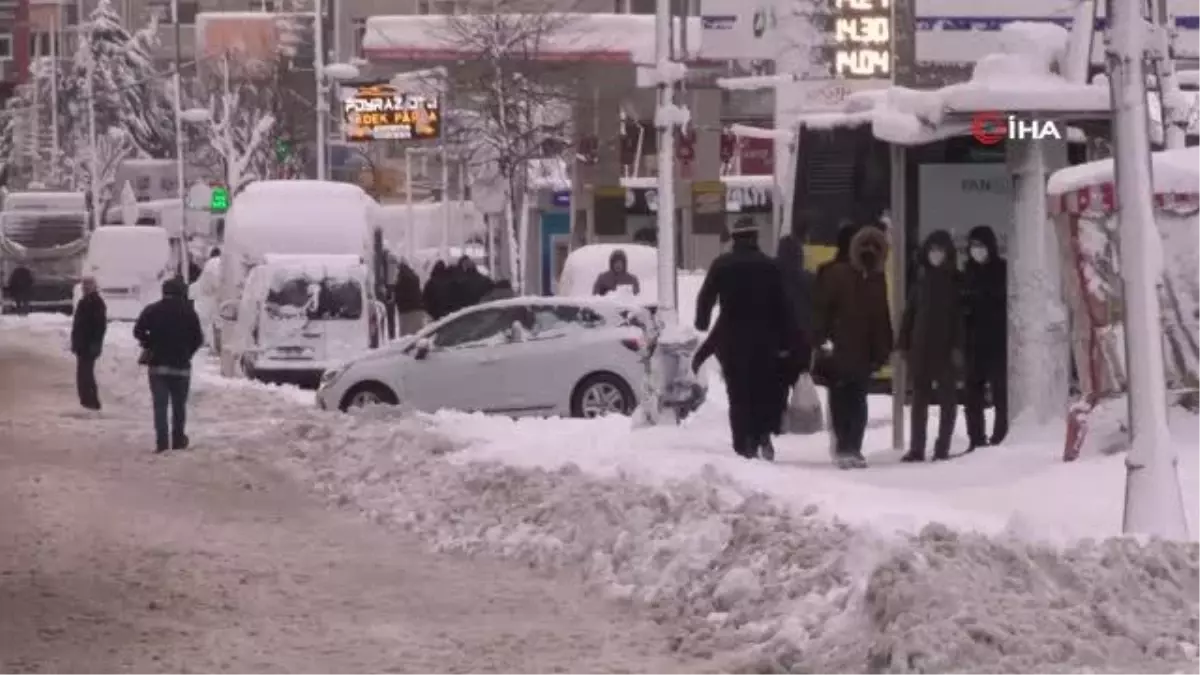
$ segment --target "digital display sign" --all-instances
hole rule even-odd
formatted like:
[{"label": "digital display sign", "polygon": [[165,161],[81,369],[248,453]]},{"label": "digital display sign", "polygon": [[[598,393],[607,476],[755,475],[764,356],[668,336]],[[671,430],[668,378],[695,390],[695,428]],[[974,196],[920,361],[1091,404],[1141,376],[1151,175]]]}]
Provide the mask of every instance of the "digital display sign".
[{"label": "digital display sign", "polygon": [[831,18],[833,75],[837,78],[848,79],[890,79],[892,55],[892,23],[891,0],[833,0]]},{"label": "digital display sign", "polygon": [[389,84],[370,84],[347,89],[344,96],[344,133],[346,141],[401,140],[425,140],[440,138],[442,117],[439,97],[424,94],[404,92]]}]

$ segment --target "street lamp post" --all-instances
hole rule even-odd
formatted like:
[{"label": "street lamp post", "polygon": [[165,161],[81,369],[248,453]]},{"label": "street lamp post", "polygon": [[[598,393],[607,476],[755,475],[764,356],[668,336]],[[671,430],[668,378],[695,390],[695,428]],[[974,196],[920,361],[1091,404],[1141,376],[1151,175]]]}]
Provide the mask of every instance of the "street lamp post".
[{"label": "street lamp post", "polygon": [[187,257],[186,244],[187,232],[185,170],[182,97],[182,84],[180,70],[180,29],[179,0],[171,0],[171,14],[172,22],[175,27],[176,57],[174,66],[173,81],[174,92],[173,101],[177,191],[180,202],[181,223],[179,255],[179,275],[185,275],[187,267]]},{"label": "street lamp post", "polygon": [[1186,539],[1189,527],[1178,475],[1178,458],[1168,428],[1162,340],[1159,334],[1160,313],[1157,286],[1162,258],[1154,217],[1145,64],[1145,25],[1140,3],[1112,0],[1109,4],[1109,69],[1114,131],[1114,165],[1118,212],[1119,248],[1125,307],[1125,349],[1128,368],[1128,400],[1131,447],[1126,459],[1127,473],[1123,531],[1128,534],[1154,535],[1174,539]]}]

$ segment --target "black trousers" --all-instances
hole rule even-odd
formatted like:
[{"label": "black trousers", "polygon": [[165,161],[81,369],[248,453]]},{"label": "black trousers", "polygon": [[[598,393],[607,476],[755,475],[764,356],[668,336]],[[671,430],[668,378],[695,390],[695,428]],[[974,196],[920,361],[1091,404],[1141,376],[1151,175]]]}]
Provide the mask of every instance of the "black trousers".
[{"label": "black trousers", "polygon": [[736,350],[732,354],[718,355],[724,376],[729,404],[729,420],[733,446],[736,453],[743,456],[753,456],[757,449],[757,443],[764,437],[774,433],[779,426],[781,410],[778,404],[779,376],[776,371],[777,355],[753,350]]},{"label": "black trousers", "polygon": [[397,314],[398,314],[395,303],[390,302],[385,303],[386,321],[386,327],[388,339],[393,341],[396,337],[397,325]]},{"label": "black trousers", "polygon": [[830,383],[828,387],[831,429],[836,441],[835,449],[838,455],[857,455],[861,453],[868,417],[867,390],[867,379],[845,378]]},{"label": "black trousers", "polygon": [[98,410],[101,406],[98,395],[98,388],[95,376],[95,368],[96,358],[91,356],[76,355],[76,382],[79,401],[84,408]]},{"label": "black trousers", "polygon": [[[974,445],[981,445],[985,441],[995,444],[1002,442],[1008,431],[1008,422],[1007,361],[1003,358],[989,358],[973,354],[969,359],[965,385],[965,398],[964,413],[969,438]],[[990,437],[986,434],[984,412],[986,399],[989,393],[994,410],[994,422],[993,431]]]},{"label": "black trousers", "polygon": [[[157,450],[165,450],[172,447],[179,448],[185,444],[186,436],[186,408],[190,387],[190,377],[176,374],[153,374],[149,376]],[[171,417],[168,422],[168,411]]]},{"label": "black trousers", "polygon": [[931,402],[936,402],[939,407],[939,422],[937,439],[935,441],[935,452],[944,453],[948,451],[955,426],[957,410],[957,380],[954,368],[949,363],[935,368],[914,366],[912,375],[913,389],[913,397],[910,412],[911,436],[910,449],[919,452],[924,452],[927,442],[927,430],[928,410]]}]

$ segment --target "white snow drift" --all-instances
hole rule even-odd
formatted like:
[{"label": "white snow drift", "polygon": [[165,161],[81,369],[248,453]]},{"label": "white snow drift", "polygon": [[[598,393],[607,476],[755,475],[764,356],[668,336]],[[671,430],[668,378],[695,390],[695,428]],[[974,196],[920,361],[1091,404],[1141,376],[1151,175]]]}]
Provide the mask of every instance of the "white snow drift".
[{"label": "white snow drift", "polygon": [[[197,374],[192,433],[197,452],[214,452],[233,461],[272,461],[310,482],[339,505],[353,506],[384,525],[411,529],[440,549],[513,558],[542,570],[575,575],[601,592],[643,608],[673,630],[679,651],[721,657],[728,668],[743,672],[1158,672],[1197,669],[1197,547],[1194,543],[1141,542],[1125,539],[1085,540],[1062,545],[1038,544],[1010,533],[990,534],[933,523],[914,531],[871,528],[860,520],[892,512],[995,527],[1024,502],[1076,516],[1097,506],[1099,466],[1119,470],[1119,458],[1091,456],[1069,466],[1034,461],[1029,448],[1000,448],[941,466],[889,467],[843,475],[805,464],[751,465],[712,454],[721,443],[719,402],[701,411],[692,428],[630,432],[624,420],[515,422],[462,414],[418,415],[380,408],[352,416],[314,411],[286,390],[215,380],[204,368]],[[108,425],[129,436],[131,453],[150,441],[148,400],[132,346],[118,333],[100,363],[100,379],[107,406],[103,416],[79,423]],[[67,335],[64,321],[0,321],[0,338],[41,350],[58,350]],[[954,481],[991,504],[991,518],[945,487],[938,481]],[[783,459],[813,458],[809,441],[781,445]],[[1043,472],[1054,482],[1026,492]],[[994,469],[1007,463],[1022,465],[999,477]],[[545,452],[553,447],[561,458],[554,467]],[[145,427],[128,424],[142,414]],[[1119,505],[1120,491],[1106,497]]]}]

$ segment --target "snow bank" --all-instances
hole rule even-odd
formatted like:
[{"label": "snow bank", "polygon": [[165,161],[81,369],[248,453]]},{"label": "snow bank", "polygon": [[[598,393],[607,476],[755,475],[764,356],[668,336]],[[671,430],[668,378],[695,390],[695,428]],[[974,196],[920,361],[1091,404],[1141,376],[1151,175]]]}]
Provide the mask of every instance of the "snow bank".
[{"label": "snow bank", "polygon": [[[650,429],[634,434],[619,419],[515,421],[460,414],[420,415],[382,408],[346,416],[297,406],[289,390],[218,380],[204,363],[196,373],[192,434],[196,450],[238,461],[273,462],[314,485],[336,505],[357,508],[377,523],[415,531],[436,549],[510,558],[546,572],[574,575],[599,592],[642,608],[674,633],[673,647],[684,653],[716,657],[723,672],[1193,672],[1197,664],[1197,545],[1112,539],[1050,546],[1003,534],[970,533],[935,524],[895,534],[841,519],[838,510],[816,505],[807,496],[823,489],[843,493],[843,502],[882,515],[928,497],[931,479],[939,476],[999,511],[1022,503],[1048,515],[1057,509],[1076,516],[1095,507],[1097,491],[1119,506],[1118,492],[1095,482],[1098,461],[1066,465],[1036,492],[1001,492],[994,467],[1007,465],[1032,479],[1050,464],[1030,462],[1029,449],[1007,448],[939,466],[899,466],[852,473],[745,462],[707,454],[721,410],[710,410],[684,429]],[[149,443],[149,429],[132,428],[121,417],[128,412],[148,415],[148,398],[128,335],[116,333],[99,366],[107,413],[95,422],[129,434],[131,449]],[[3,340],[50,353],[67,340],[65,319],[29,321],[0,319]],[[781,484],[769,492],[746,482],[753,474],[777,476]],[[663,480],[650,480],[626,460],[661,469]],[[538,466],[554,448],[557,466]],[[1195,456],[1195,418],[1188,431]],[[781,457],[799,453],[795,447],[781,447]]]}]

